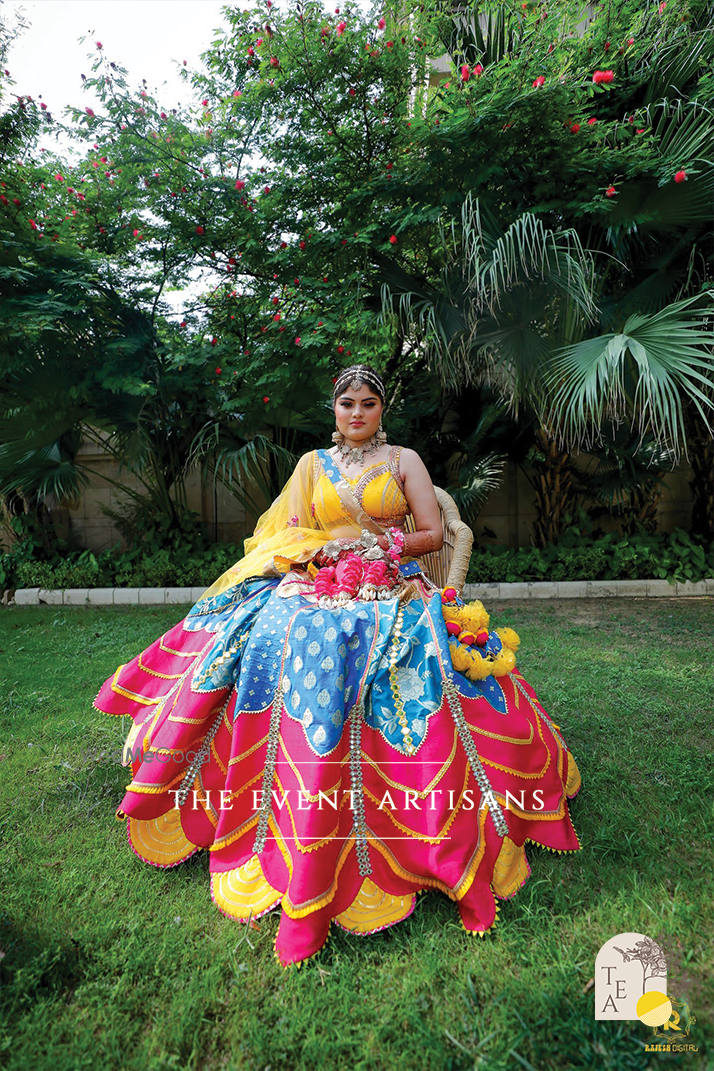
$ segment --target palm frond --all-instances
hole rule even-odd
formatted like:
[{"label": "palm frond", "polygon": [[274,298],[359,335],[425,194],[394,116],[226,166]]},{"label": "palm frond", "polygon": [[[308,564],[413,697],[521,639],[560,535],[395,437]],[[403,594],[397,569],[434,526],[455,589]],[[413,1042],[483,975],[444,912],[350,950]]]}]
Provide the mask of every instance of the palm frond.
[{"label": "palm frond", "polygon": [[690,401],[706,424],[711,420],[714,410],[706,392],[714,377],[711,323],[714,315],[713,292],[672,303],[654,315],[636,314],[628,318],[620,333],[608,333],[561,349],[554,357],[545,375],[551,394],[547,418],[561,428],[564,441],[571,447],[592,443],[607,419],[618,425],[631,418],[641,438],[651,433],[656,444],[670,446],[677,453],[687,445],[682,411],[683,402]]},{"label": "palm frond", "polygon": [[681,38],[658,50],[654,59],[649,56],[646,61],[645,103],[650,104],[666,96],[683,94],[696,77],[698,72],[711,64],[714,54],[714,41],[710,27],[703,32],[696,34],[690,39],[689,46],[683,49]]},{"label": "palm frond", "polygon": [[506,460],[505,454],[488,453],[474,459],[460,470],[460,485],[447,488],[447,492],[452,496],[465,520],[470,526],[474,525],[476,518],[486,501],[490,492],[499,487],[502,481],[502,475]]},{"label": "palm frond", "polygon": [[203,443],[196,447],[204,453],[204,475],[212,474],[214,480],[227,487],[250,515],[259,516],[283,488],[293,469],[296,461],[294,454],[261,434],[249,440],[229,437],[220,427],[213,425],[203,431]]}]

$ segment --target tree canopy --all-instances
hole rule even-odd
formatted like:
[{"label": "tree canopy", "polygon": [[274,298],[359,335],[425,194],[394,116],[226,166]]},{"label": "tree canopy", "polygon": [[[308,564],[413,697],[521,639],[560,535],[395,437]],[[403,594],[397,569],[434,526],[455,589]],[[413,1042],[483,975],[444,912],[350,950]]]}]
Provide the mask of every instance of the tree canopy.
[{"label": "tree canopy", "polygon": [[[259,431],[290,450],[320,441],[331,426],[324,385],[345,363],[368,360],[386,372],[391,416],[439,464],[463,446],[473,427],[465,400],[481,387],[571,446],[593,438],[609,420],[626,421],[676,449],[685,441],[690,410],[700,431],[712,410],[710,202],[714,191],[711,2],[644,4],[621,0],[576,9],[571,3],[459,4],[427,0],[421,4],[389,3],[365,13],[351,2],[329,13],[317,2],[226,9],[200,71],[184,70],[186,101],[171,109],[146,79],[136,83],[108,44],[88,41],[92,67],[86,82],[100,102],[56,118],[40,101],[10,96],[11,80],[3,78],[0,124],[1,214],[5,236],[0,264],[3,436],[0,484],[42,453],[69,461],[78,428],[103,427],[140,468],[153,456],[149,485],[179,486],[183,458],[221,457],[224,474],[245,471],[247,442]],[[409,408],[416,377],[438,404],[427,436]],[[46,146],[53,130],[72,140],[72,153]],[[449,72],[438,79],[430,61],[446,54]]]}]

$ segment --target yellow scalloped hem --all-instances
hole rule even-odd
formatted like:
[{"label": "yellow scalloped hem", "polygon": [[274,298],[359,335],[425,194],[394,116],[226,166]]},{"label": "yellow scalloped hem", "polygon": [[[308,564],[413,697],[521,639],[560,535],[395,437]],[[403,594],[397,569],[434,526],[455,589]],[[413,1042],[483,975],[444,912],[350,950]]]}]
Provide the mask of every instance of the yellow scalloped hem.
[{"label": "yellow scalloped hem", "polygon": [[172,867],[186,860],[198,850],[198,846],[188,840],[183,831],[178,810],[171,810],[158,817],[145,820],[128,817],[128,837],[133,851],[145,862],[158,867]]},{"label": "yellow scalloped hem", "polygon": [[337,925],[349,932],[364,936],[378,932],[403,920],[413,912],[416,902],[416,897],[414,893],[397,896],[384,891],[366,875],[358,893],[351,905],[332,919]]},{"label": "yellow scalloped hem", "polygon": [[491,884],[494,894],[501,899],[511,898],[523,885],[530,873],[525,853],[525,844],[518,847],[507,835],[503,840],[498,857],[495,862]]},{"label": "yellow scalloped hem", "polygon": [[263,873],[259,857],[253,854],[249,859],[238,867],[222,872],[211,874],[210,881],[212,899],[221,912],[227,916],[246,923],[249,918],[257,918],[269,912],[281,901],[283,894],[269,883]]},{"label": "yellow scalloped hem", "polygon": [[582,782],[580,773],[572,754],[568,753],[568,775],[565,788],[566,796],[571,797],[575,795],[581,788]]}]

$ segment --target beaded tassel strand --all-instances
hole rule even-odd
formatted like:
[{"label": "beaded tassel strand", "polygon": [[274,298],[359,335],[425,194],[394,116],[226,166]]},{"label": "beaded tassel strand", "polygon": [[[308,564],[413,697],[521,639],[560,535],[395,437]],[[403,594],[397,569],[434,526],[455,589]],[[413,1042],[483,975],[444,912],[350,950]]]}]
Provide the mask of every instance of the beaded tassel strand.
[{"label": "beaded tassel strand", "polygon": [[224,704],[205,735],[203,742],[186,772],[180,788],[176,796],[176,804],[179,808],[185,803],[189,792],[203,764],[209,756],[211,746],[226,712],[232,694],[231,690]]}]

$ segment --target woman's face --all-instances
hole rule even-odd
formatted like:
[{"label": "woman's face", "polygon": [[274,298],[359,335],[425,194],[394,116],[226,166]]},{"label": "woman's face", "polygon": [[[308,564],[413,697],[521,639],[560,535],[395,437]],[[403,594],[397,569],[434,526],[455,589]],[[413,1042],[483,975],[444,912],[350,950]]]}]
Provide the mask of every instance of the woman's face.
[{"label": "woman's face", "polygon": [[367,383],[357,390],[349,388],[341,393],[336,400],[334,408],[338,430],[348,439],[356,442],[366,440],[375,434],[379,427],[383,406],[381,399]]}]

